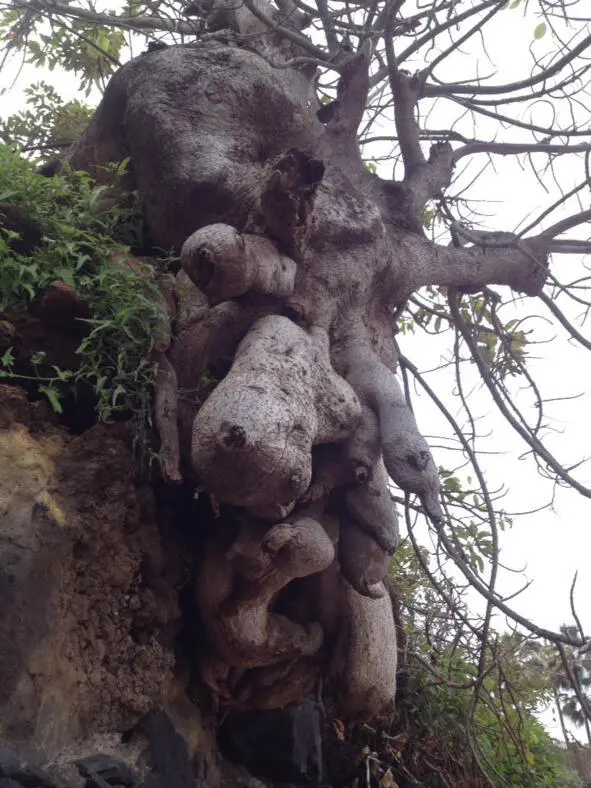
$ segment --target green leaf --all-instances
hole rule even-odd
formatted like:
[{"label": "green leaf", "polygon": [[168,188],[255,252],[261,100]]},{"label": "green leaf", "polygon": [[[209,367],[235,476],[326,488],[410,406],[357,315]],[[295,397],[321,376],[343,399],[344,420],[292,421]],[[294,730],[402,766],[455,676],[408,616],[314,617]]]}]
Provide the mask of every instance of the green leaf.
[{"label": "green leaf", "polygon": [[547,26],[545,22],[542,22],[535,28],[534,33],[534,39],[539,40],[544,37],[547,31]]},{"label": "green leaf", "polygon": [[120,162],[116,168],[116,175],[119,179],[128,173],[129,165],[131,161],[131,157],[126,157]]},{"label": "green leaf", "polygon": [[60,414],[64,411],[63,410],[60,400],[59,393],[53,388],[46,386],[42,385],[38,388],[41,393],[45,394],[51,405],[55,413]]},{"label": "green leaf", "polygon": [[0,359],[0,364],[7,369],[11,369],[14,363],[14,351],[12,347],[8,348]]},{"label": "green leaf", "polygon": [[44,360],[47,354],[43,351],[38,351],[40,352],[33,353],[30,358],[30,363],[34,366],[41,364]]},{"label": "green leaf", "polygon": [[449,492],[456,493],[460,492],[462,488],[460,480],[456,477],[452,476],[444,479],[444,489]]},{"label": "green leaf", "polygon": [[[61,267],[56,269],[56,279],[60,280],[74,289],[75,289],[76,285],[74,276],[71,268]],[[78,268],[78,266],[75,267]]]},{"label": "green leaf", "polygon": [[53,368],[55,372],[58,379],[63,382],[67,382],[73,378],[74,372],[70,370],[63,370],[58,367],[54,365]]}]

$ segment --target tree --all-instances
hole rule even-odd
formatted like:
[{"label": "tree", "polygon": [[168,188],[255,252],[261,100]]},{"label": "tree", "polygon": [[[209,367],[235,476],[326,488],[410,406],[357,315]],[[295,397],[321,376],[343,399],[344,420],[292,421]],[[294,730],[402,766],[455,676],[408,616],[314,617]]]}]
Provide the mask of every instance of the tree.
[{"label": "tree", "polygon": [[[557,710],[564,730],[564,718],[578,727],[584,727],[588,743],[591,747],[591,729],[589,715],[591,700],[589,696],[589,688],[591,684],[591,674],[589,668],[589,660],[587,656],[588,646],[582,648],[570,647],[563,647],[555,661],[554,672],[554,691]],[[565,634],[578,635],[576,627],[564,625],[561,629]]]},{"label": "tree", "polygon": [[[167,356],[157,347],[156,410],[163,472],[172,481],[191,480],[221,507],[196,589],[207,636],[201,678],[228,708],[270,708],[303,697],[325,676],[334,713],[350,720],[370,717],[389,703],[395,688],[396,634],[392,605],[383,582],[398,541],[397,517],[387,478],[399,487],[409,537],[420,559],[414,513],[427,518],[439,552],[485,600],[484,615],[475,622],[461,602],[463,587],[444,565],[421,565],[453,621],[452,634],[440,633],[444,649],[467,636],[478,641],[473,697],[487,691],[484,677],[499,669],[499,639],[490,635],[493,610],[499,610],[529,632],[562,645],[581,646],[585,633],[550,632],[521,617],[498,592],[499,530],[508,523],[485,479],[477,449],[477,431],[459,367],[465,352],[505,418],[548,478],[591,498],[591,489],[542,441],[543,401],[526,365],[528,302],[507,322],[500,311],[512,291],[537,298],[574,340],[588,349],[588,340],[558,303],[558,294],[586,308],[584,280],[563,284],[554,255],[589,252],[588,240],[561,236],[589,221],[589,209],[568,210],[588,185],[589,120],[576,92],[586,85],[587,13],[581,1],[567,12],[558,0],[524,4],[536,41],[560,41],[569,24],[575,30],[568,42],[543,51],[530,74],[500,85],[473,69],[464,80],[453,79],[453,59],[500,18],[517,12],[522,3],[433,0],[424,7],[394,0],[369,3],[280,1],[128,4],[118,13],[56,0],[12,0],[3,16],[7,51],[78,72],[84,89],[110,79],[89,128],[75,144],[64,146],[64,169],[87,170],[100,186],[102,202],[137,193],[147,232],[132,250],[155,259],[160,249],[180,256],[172,346]],[[481,156],[516,156],[562,186],[555,160],[572,156],[583,174],[523,230],[482,230],[470,202],[461,162]],[[418,326],[431,333],[450,330],[462,424],[410,359],[401,354],[396,334],[410,334]],[[469,474],[437,467],[411,408],[410,379],[426,391],[452,428]],[[537,412],[534,420],[513,404],[512,375],[536,395]],[[125,34],[153,45],[115,71],[124,53]],[[528,114],[543,99],[556,108],[552,121],[538,123]],[[374,171],[382,157],[394,162],[396,179]],[[40,140],[53,151],[61,142],[56,133]],[[122,163],[118,185],[112,186],[112,163]],[[538,224],[565,205],[565,216]],[[497,142],[499,129],[506,129],[510,142]],[[466,117],[476,130],[468,137]]]}]

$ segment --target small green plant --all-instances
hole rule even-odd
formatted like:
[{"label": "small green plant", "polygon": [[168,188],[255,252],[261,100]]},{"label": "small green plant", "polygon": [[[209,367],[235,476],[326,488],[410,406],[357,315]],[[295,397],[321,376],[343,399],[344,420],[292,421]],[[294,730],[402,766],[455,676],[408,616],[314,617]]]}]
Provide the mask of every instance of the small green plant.
[{"label": "small green plant", "polygon": [[[64,394],[91,387],[96,396],[96,406],[99,418],[106,421],[118,412],[146,413],[155,369],[149,355],[167,320],[157,300],[159,278],[163,275],[153,264],[135,260],[133,266],[126,265],[130,243],[141,234],[141,220],[137,204],[131,199],[128,206],[102,209],[100,204],[107,187],[94,185],[89,176],[80,172],[66,172],[63,177],[45,178],[36,173],[34,166],[6,146],[0,146],[0,201],[21,207],[42,229],[42,245],[28,255],[16,253],[13,244],[15,233],[0,228],[0,313],[10,314],[27,309],[32,301],[42,296],[52,282],[59,281],[71,287],[88,307],[90,314],[84,321],[87,330],[77,350],[77,365],[68,370],[47,366],[43,354],[33,354],[27,361],[27,372],[19,371],[15,352],[9,349],[0,359],[0,377],[10,380],[35,382],[39,392],[46,396],[54,409],[59,412]],[[111,169],[114,187],[124,174],[127,161]]]},{"label": "small green plant", "polygon": [[31,375],[21,374],[15,370],[15,357],[13,348],[8,348],[0,359],[0,378],[8,379],[13,382],[33,382],[37,384],[38,393],[44,394],[56,414],[63,413],[62,400],[64,390],[76,374],[70,370],[62,370],[54,364],[51,368],[54,374],[45,374],[39,370],[45,359],[46,354],[42,351],[35,353],[30,357],[29,362],[35,374]]}]

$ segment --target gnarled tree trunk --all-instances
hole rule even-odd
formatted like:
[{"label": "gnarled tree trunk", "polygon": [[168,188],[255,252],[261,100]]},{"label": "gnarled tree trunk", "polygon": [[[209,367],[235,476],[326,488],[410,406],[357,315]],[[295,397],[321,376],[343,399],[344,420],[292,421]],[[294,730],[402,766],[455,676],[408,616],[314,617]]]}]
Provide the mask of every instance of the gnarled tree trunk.
[{"label": "gnarled tree trunk", "polygon": [[422,232],[423,206],[449,184],[454,159],[449,144],[435,145],[427,160],[422,154],[413,115],[420,86],[402,72],[395,77],[396,121],[406,172],[403,182],[386,181],[365,169],[355,138],[368,99],[368,51],[340,52],[338,100],[319,109],[314,92],[316,66],[301,46],[300,17],[292,13],[292,27],[275,26],[270,5],[248,3],[208,21],[212,32],[201,41],[147,53],[125,65],[113,78],[91,126],[71,155],[70,164],[101,178],[101,164],[132,157],[127,185],[140,193],[153,247],[180,252],[182,269],[177,278],[177,313],[174,336],[162,380],[168,395],[178,389],[178,424],[160,419],[168,475],[175,479],[178,443],[182,473],[222,506],[195,594],[207,631],[206,652],[200,655],[202,678],[227,708],[275,708],[310,694],[321,677],[332,696],[333,708],[345,719],[367,719],[390,702],[395,692],[396,636],[391,603],[383,582],[398,537],[396,514],[388,489],[388,476],[404,490],[417,495],[430,519],[442,519],[437,469],[398,384],[395,312],[415,289],[428,284],[476,289],[490,283],[506,284],[526,293],[538,293],[545,279],[547,243],[543,237],[518,243],[505,233],[459,248],[434,245]]}]

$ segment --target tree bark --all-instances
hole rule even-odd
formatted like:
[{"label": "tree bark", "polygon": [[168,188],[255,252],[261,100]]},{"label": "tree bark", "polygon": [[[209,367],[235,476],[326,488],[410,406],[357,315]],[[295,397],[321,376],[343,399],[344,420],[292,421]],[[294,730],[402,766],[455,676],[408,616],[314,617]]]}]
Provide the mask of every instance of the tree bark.
[{"label": "tree bark", "polygon": [[[428,160],[421,154],[412,117],[416,85],[398,75],[396,122],[404,140],[405,179],[398,183],[383,180],[365,170],[356,139],[369,87],[367,48],[341,59],[337,102],[315,114],[313,47],[296,27],[287,29],[266,3],[248,2],[223,17],[239,37],[199,42],[145,54],[125,65],[112,79],[89,130],[70,155],[70,164],[101,178],[103,164],[132,157],[126,185],[140,193],[152,245],[180,253],[182,269],[177,278],[175,332],[159,398],[159,424],[166,426],[167,477],[179,475],[169,464],[180,454],[183,477],[208,492],[222,508],[195,595],[208,631],[202,666],[203,679],[228,707],[273,707],[302,697],[320,676],[328,676],[337,712],[351,719],[365,719],[391,703],[395,687],[396,635],[390,598],[381,585],[398,538],[396,514],[388,489],[388,474],[404,491],[418,495],[427,516],[438,522],[443,518],[436,465],[398,383],[394,311],[423,284],[476,289],[495,282],[534,295],[544,286],[550,238],[520,240],[504,234],[475,238],[468,247],[454,248],[432,244],[422,232],[422,208],[449,183],[454,159],[449,145],[435,146]],[[178,450],[170,423],[170,384],[178,382]]]}]

